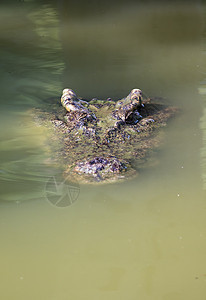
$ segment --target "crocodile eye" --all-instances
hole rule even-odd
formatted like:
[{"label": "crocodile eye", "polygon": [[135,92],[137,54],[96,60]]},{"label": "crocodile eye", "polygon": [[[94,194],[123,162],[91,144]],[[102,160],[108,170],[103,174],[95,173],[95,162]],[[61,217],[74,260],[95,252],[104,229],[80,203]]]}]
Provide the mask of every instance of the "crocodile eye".
[{"label": "crocodile eye", "polygon": [[69,89],[67,88],[63,90],[62,94],[64,95],[68,95],[76,97],[76,95],[72,89]]},{"label": "crocodile eye", "polygon": [[62,93],[63,95],[68,93],[69,91],[69,89],[65,88],[67,89],[64,89]]},{"label": "crocodile eye", "polygon": [[134,89],[130,92],[133,94],[137,94],[141,96],[142,95],[142,91],[139,89]]}]

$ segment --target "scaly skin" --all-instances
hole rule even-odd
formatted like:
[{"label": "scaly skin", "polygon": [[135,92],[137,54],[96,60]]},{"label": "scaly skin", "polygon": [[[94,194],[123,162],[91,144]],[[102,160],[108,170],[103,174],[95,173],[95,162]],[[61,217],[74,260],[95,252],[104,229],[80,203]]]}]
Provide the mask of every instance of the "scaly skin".
[{"label": "scaly skin", "polygon": [[149,153],[154,148],[158,146],[162,135],[160,130],[156,130],[166,125],[166,121],[177,112],[176,108],[166,106],[159,104],[154,104],[148,99],[143,99],[142,93],[140,89],[133,89],[128,96],[115,102],[110,99],[104,100],[93,99],[89,101],[79,99],[73,90],[64,88],[61,99],[61,103],[64,109],[58,108],[56,105],[51,112],[36,111],[34,116],[38,115],[38,122],[48,127],[55,128],[51,138],[58,145],[54,153],[54,160],[65,169],[64,175],[70,179],[74,178],[84,183],[111,182],[133,176],[137,173],[135,168],[133,168],[133,161],[138,162],[139,168],[144,165]]}]

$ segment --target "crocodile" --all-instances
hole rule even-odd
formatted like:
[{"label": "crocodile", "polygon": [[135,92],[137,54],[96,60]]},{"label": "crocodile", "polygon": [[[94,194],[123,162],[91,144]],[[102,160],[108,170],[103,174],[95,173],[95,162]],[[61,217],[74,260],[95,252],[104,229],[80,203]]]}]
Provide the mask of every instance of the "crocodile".
[{"label": "crocodile", "polygon": [[50,107],[44,110],[36,108],[33,112],[36,122],[51,129],[51,134],[49,138],[51,161],[62,167],[64,177],[70,180],[74,179],[82,183],[108,183],[133,177],[139,173],[138,171],[145,166],[150,159],[153,150],[159,146],[163,136],[161,128],[165,127],[169,119],[176,114],[177,108],[166,105],[159,101],[145,97],[140,89],[132,89],[128,96],[117,101],[111,99],[101,100],[94,98],[90,100],[86,100],[77,96],[75,92],[71,89],[67,88],[63,90],[61,98],[61,105],[57,103],[50,104]]}]

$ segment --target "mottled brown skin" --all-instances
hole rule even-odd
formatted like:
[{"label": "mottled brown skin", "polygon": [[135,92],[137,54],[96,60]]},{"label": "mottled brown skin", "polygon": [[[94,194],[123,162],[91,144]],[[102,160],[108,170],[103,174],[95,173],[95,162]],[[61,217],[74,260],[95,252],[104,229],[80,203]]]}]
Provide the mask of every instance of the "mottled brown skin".
[{"label": "mottled brown skin", "polygon": [[161,140],[161,131],[156,129],[166,126],[166,121],[177,112],[176,108],[166,106],[158,103],[154,104],[150,99],[144,99],[141,90],[137,89],[133,89],[128,96],[115,102],[110,99],[104,100],[93,99],[89,101],[79,99],[72,89],[64,89],[61,98],[61,103],[64,109],[54,104],[50,112],[43,112],[39,110],[35,112],[39,123],[54,129],[51,140],[56,144],[52,159],[64,168],[64,175],[70,179],[74,178],[84,183],[107,182],[111,182],[133,176],[137,173],[136,168],[132,168],[134,160],[140,167],[144,165],[147,158],[152,149],[158,146]]}]

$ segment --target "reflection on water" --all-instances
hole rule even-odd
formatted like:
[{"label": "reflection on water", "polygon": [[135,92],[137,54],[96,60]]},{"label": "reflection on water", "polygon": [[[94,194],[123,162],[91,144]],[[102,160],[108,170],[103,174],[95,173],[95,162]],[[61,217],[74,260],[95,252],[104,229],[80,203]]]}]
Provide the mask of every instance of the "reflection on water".
[{"label": "reflection on water", "polygon": [[[14,10],[10,7],[3,6],[1,12],[1,19],[0,23],[1,29],[1,38],[3,46],[1,49],[2,64],[3,68],[1,70],[3,80],[1,83],[3,90],[3,94],[0,102],[5,105],[19,106],[20,104],[24,107],[34,105],[46,98],[59,95],[62,89],[61,80],[61,75],[64,67],[64,63],[62,59],[62,51],[58,36],[58,26],[59,20],[56,11],[51,7],[44,5],[37,7],[23,5],[17,6]],[[8,23],[8,18],[12,20],[12,24],[4,25]]]},{"label": "reflection on water", "polygon": [[[3,19],[3,24],[5,12],[15,16],[14,23],[9,32],[10,34],[6,36],[3,30],[1,33],[4,44],[2,52],[2,57],[4,57],[4,68],[2,71],[6,83],[2,82],[3,92],[1,101],[3,105],[4,110],[1,117],[1,125],[7,127],[7,130],[2,132],[1,143],[0,149],[2,154],[1,159],[1,171],[0,175],[3,180],[3,185],[2,198],[5,200],[15,200],[34,199],[41,196],[45,181],[51,171],[46,169],[44,163],[47,158],[46,151],[46,142],[44,143],[46,132],[39,128],[36,128],[29,118],[28,107],[40,106],[42,101],[52,101],[46,99],[50,98],[55,99],[62,89],[62,87],[60,79],[63,71],[64,65],[62,58],[62,51],[58,36],[59,30],[58,25],[59,21],[56,10],[48,5],[43,5],[40,7],[32,7],[23,6],[16,11],[9,8],[4,7],[2,11]],[[12,183],[13,189],[8,194],[8,187]],[[16,17],[16,12],[20,16],[21,22]],[[20,35],[16,38],[17,31]]]},{"label": "reflection on water", "polygon": [[[202,75],[202,79],[200,83],[199,89],[198,89],[204,104],[202,115],[200,121],[200,126],[202,130],[202,140],[201,155],[202,175],[204,190],[206,190],[206,110],[205,106],[206,94],[206,62],[205,58],[206,52],[206,48],[205,29],[203,34],[202,51],[202,58],[201,62],[200,71]],[[205,11],[204,14],[205,16]]]},{"label": "reflection on water", "polygon": [[[204,299],[206,293],[205,280],[206,268],[205,195],[203,191],[200,151],[202,134],[199,127],[200,118],[205,129],[202,99],[198,94],[198,88],[203,76],[200,70],[203,66],[201,53],[203,25],[203,7],[195,1],[186,4],[160,4],[120,1],[118,6],[106,3],[98,6],[92,1],[94,7],[81,1],[78,5],[59,1],[58,7],[45,1],[26,1],[13,5],[2,5],[0,12],[1,66],[1,142],[0,146],[1,184],[1,200],[17,200],[13,201],[1,201],[0,223],[1,245],[1,288],[0,295],[2,299],[104,299],[183,300]],[[78,200],[64,209],[52,207],[45,198],[45,183],[49,176],[61,170],[48,168],[45,163],[49,157],[46,131],[33,125],[27,113],[28,108],[57,100],[62,88],[68,86],[84,97],[117,98],[125,95],[134,87],[142,88],[147,95],[165,97],[170,104],[180,107],[181,112],[166,129],[165,144],[155,153],[159,164],[142,172],[137,178],[125,183],[102,186],[81,186]]]}]

